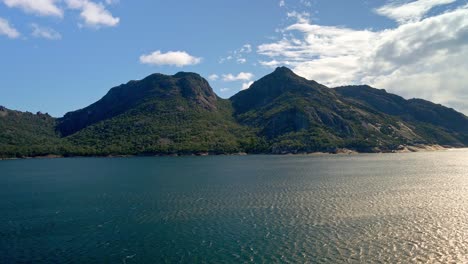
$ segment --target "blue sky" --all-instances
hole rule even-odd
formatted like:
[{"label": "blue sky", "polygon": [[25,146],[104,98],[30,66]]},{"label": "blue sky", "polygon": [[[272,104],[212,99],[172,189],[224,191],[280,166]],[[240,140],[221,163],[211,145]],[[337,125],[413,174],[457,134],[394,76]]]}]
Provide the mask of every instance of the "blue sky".
[{"label": "blue sky", "polygon": [[421,0],[417,1],[355,0],[249,0],[227,1],[211,0],[189,1],[69,0],[0,0],[0,105],[23,111],[42,111],[58,117],[69,111],[85,107],[102,97],[110,88],[134,79],[140,79],[154,72],[173,74],[179,71],[194,71],[207,78],[218,96],[227,98],[280,65],[288,66],[301,76],[318,81],[331,87],[347,84],[369,84],[401,95],[407,98],[418,97],[447,105],[468,114],[468,8],[466,0]]}]

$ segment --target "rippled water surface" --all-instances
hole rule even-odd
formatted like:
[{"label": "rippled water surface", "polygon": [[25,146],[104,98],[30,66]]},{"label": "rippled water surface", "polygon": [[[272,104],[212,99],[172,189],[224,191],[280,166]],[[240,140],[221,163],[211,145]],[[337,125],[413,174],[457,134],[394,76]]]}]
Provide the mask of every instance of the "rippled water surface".
[{"label": "rippled water surface", "polygon": [[194,263],[198,262],[221,263],[257,262],[306,263],[451,263],[468,263],[468,149],[438,152],[399,154],[380,154],[341,156],[224,156],[202,157],[92,158],[0,161],[0,263]]}]

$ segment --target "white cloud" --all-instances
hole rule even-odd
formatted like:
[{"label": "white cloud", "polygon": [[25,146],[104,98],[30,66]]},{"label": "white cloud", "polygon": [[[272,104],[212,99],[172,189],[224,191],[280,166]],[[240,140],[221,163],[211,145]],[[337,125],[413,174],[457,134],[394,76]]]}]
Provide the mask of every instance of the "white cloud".
[{"label": "white cloud", "polygon": [[107,26],[112,27],[118,25],[121,19],[113,16],[106,8],[102,3],[97,3],[87,0],[66,0],[67,4],[69,8],[79,10],[81,11],[80,16],[84,21],[86,26],[96,27]]},{"label": "white cloud", "polygon": [[341,85],[366,83],[408,97],[417,97],[454,107],[468,114],[468,94],[466,90],[468,86],[468,36],[468,4],[418,21],[409,21],[394,28],[377,31],[369,30],[357,30],[349,28],[315,25],[305,21],[299,17],[296,18],[296,23],[285,28],[285,33],[282,39],[275,42],[259,45],[257,52],[269,59],[259,60],[260,64],[267,67],[275,67],[288,64],[296,73],[309,79],[313,79],[332,87]]},{"label": "white cloud", "polygon": [[219,59],[219,63],[223,63],[227,61],[229,61],[233,59],[233,56],[230,55],[224,58],[221,58]]},{"label": "white cloud", "polygon": [[249,44],[245,44],[239,51],[239,53],[248,53],[252,52],[252,46]]},{"label": "white cloud", "polygon": [[244,57],[248,54],[252,52],[252,48],[251,44],[247,44],[249,43],[245,44],[239,49],[233,50],[235,51],[230,51],[227,53],[231,54],[226,57],[220,59],[219,62],[219,63],[223,63],[229,61],[234,60],[238,63],[242,64],[247,62],[247,59]]},{"label": "white cloud", "polygon": [[4,4],[11,8],[19,8],[28,13],[32,13],[37,15],[46,16],[50,16],[63,17],[63,12],[56,4],[60,0],[3,0]]},{"label": "white cloud", "polygon": [[247,62],[248,61],[244,58],[238,58],[237,61],[238,63],[243,64]]},{"label": "white cloud", "polygon": [[268,61],[259,61],[260,65],[268,67],[273,68],[277,67],[284,63],[285,62],[281,62],[276,60],[272,60]]},{"label": "white cloud", "polygon": [[229,74],[224,74],[223,77],[223,81],[229,82],[234,81],[249,81],[255,76],[251,73],[247,72],[241,72],[237,75]]},{"label": "white cloud", "polygon": [[280,7],[284,7],[285,5],[285,0],[280,0],[279,5]]},{"label": "white cloud", "polygon": [[253,83],[253,81],[249,81],[251,82],[243,83],[241,89],[241,90],[245,90],[249,88]]},{"label": "white cloud", "polygon": [[433,8],[437,6],[449,4],[454,2],[457,0],[419,0],[410,2],[406,1],[404,2],[398,1],[394,1],[375,10],[377,13],[395,20],[401,24],[411,22],[415,22],[419,21]]},{"label": "white cloud", "polygon": [[53,29],[45,27],[40,26],[36,24],[31,24],[31,26],[33,30],[31,34],[35,37],[48,39],[51,40],[56,40],[61,39],[62,35]]},{"label": "white cloud", "polygon": [[291,12],[288,12],[287,15],[288,18],[293,18],[297,19],[298,23],[308,23],[310,18],[310,13],[306,12],[300,12],[295,11]]},{"label": "white cloud", "polygon": [[179,67],[189,65],[193,65],[197,64],[201,62],[202,58],[192,56],[184,51],[170,51],[166,53],[162,53],[158,50],[150,54],[140,56],[140,62],[144,64],[159,65],[173,65]]},{"label": "white cloud", "polygon": [[11,39],[17,38],[21,35],[20,34],[12,25],[10,25],[8,21],[2,18],[0,18],[0,35],[4,35],[8,37],[9,38],[13,38]]},{"label": "white cloud", "polygon": [[230,91],[230,88],[221,88],[220,90],[221,92],[225,92]]},{"label": "white cloud", "polygon": [[212,81],[215,81],[219,79],[219,76],[216,74],[212,74],[208,76],[208,79]]}]

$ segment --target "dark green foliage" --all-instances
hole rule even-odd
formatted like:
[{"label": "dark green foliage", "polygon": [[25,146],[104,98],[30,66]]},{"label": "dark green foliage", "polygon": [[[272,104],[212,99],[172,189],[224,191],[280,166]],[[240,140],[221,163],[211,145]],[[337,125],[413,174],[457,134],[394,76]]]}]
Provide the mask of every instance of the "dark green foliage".
[{"label": "dark green foliage", "polygon": [[87,150],[90,155],[128,155],[186,154],[209,153],[218,154],[239,152],[244,150],[244,141],[255,136],[251,129],[239,125],[232,116],[232,110],[230,102],[216,96],[207,82],[198,74],[182,72],[172,76],[154,74],[140,81],[133,81],[127,84],[112,89],[103,99],[88,107],[75,112],[69,113],[59,120],[58,130],[63,135],[69,135],[65,138],[73,145],[87,148],[80,153]]},{"label": "dark green foliage", "polygon": [[242,150],[240,146],[242,138],[251,134],[248,130],[238,125],[233,119],[230,113],[227,102],[223,101],[218,104],[219,110],[211,112],[194,105],[190,105],[183,101],[173,101],[169,100],[164,102],[150,102],[135,109],[111,119],[105,120],[84,129],[68,137],[69,141],[76,145],[94,147],[98,152],[94,155],[113,154],[180,154],[203,153],[215,153],[215,154],[240,152]]},{"label": "dark green foliage", "polygon": [[35,114],[27,112],[22,112],[10,110],[0,106],[0,158],[46,155],[60,148],[60,141],[55,132],[56,120],[47,114],[39,113]]},{"label": "dark green foliage", "polygon": [[332,89],[297,76],[287,68],[281,67],[253,84],[249,89],[240,92],[228,100],[219,98],[212,90],[207,81],[197,74],[181,72],[171,76],[159,74],[153,74],[140,81],[132,81],[111,89],[102,99],[83,109],[68,113],[63,118],[55,119],[46,114],[23,113],[0,107],[0,158],[53,155],[68,156],[207,154],[250,153],[306,153],[319,151],[334,152],[341,148],[347,148],[362,152],[391,151],[399,148],[403,145],[428,144],[440,144],[450,146],[466,146],[468,142],[468,118],[452,109],[417,99],[408,100],[368,86],[351,86]]}]

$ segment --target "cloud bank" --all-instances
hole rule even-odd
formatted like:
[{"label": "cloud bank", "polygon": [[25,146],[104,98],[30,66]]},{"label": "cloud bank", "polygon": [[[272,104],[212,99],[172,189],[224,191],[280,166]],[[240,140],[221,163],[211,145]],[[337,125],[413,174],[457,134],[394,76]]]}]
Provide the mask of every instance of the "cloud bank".
[{"label": "cloud bank", "polygon": [[[24,12],[41,16],[50,16],[62,18],[64,17],[64,8],[68,7],[70,9],[80,11],[80,16],[86,26],[97,28],[102,27],[113,27],[118,25],[121,19],[113,16],[103,3],[89,0],[14,0],[1,0],[8,8],[18,8],[24,11]],[[118,0],[106,0],[104,4],[111,5],[118,3]]]},{"label": "cloud bank", "polygon": [[394,1],[375,10],[379,14],[395,20],[401,24],[420,21],[431,9],[437,6],[449,4],[456,2],[456,0],[419,0],[421,1],[408,2]]},{"label": "cloud bank", "polygon": [[467,91],[468,79],[468,5],[459,6],[454,9],[428,17],[424,16],[435,6],[454,2],[449,0],[422,0],[398,5],[392,4],[381,7],[375,12],[393,18],[399,25],[394,28],[377,31],[371,30],[358,30],[344,27],[324,26],[311,23],[306,15],[289,15],[295,19],[295,23],[284,28],[283,38],[279,41],[258,45],[257,52],[268,59],[259,61],[262,66],[275,67],[281,65],[288,65],[298,74],[310,79],[314,79],[331,87],[348,84],[357,84],[366,83],[379,88],[383,88],[406,97],[418,97],[451,106],[468,114],[468,95]]}]

